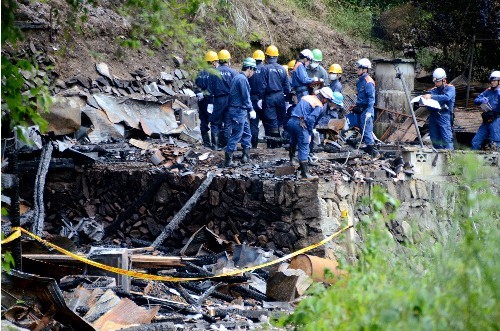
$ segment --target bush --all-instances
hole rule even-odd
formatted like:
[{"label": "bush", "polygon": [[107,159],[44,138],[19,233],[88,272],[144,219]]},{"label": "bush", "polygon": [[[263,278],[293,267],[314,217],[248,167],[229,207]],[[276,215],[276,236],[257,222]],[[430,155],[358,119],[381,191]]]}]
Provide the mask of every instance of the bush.
[{"label": "bush", "polygon": [[374,189],[370,204],[373,215],[360,223],[365,245],[357,264],[347,267],[349,276],[325,290],[322,285],[315,286],[308,297],[302,300],[292,315],[283,317],[276,322],[279,326],[291,325],[303,330],[496,330],[500,319],[497,259],[500,253],[498,222],[498,211],[499,199],[488,186],[486,181],[479,181],[476,175],[488,173],[477,164],[477,159],[457,160],[457,166],[463,174],[460,178],[460,188],[457,192],[454,220],[456,221],[449,237],[434,245],[419,248],[409,245],[403,249],[396,249],[387,238],[386,224],[391,218],[391,214],[385,216],[384,208],[395,208],[398,204],[379,188]]}]

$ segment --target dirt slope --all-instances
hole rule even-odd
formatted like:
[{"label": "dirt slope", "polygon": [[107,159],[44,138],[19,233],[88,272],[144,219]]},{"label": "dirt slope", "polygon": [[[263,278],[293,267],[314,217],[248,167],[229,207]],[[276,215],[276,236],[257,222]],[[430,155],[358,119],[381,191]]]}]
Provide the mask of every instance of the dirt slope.
[{"label": "dirt slope", "polygon": [[[153,56],[146,45],[140,49],[132,49],[120,46],[119,41],[128,37],[130,23],[111,8],[113,2],[105,2],[100,6],[88,7],[88,20],[80,26],[81,32],[76,28],[66,30],[64,22],[79,22],[71,16],[65,0],[55,0],[50,2],[21,4],[17,19],[24,22],[40,23],[47,28],[25,30],[26,41],[23,47],[28,47],[30,40],[37,49],[43,49],[56,60],[55,71],[63,81],[79,74],[96,79],[95,62],[107,62],[113,75],[121,79],[131,79],[130,73],[139,69],[150,71],[156,76],[167,67],[173,67],[172,55],[183,55],[173,53],[165,46],[160,49],[155,49]],[[347,69],[358,58],[367,56],[374,57],[373,50],[362,44],[325,26],[322,22],[323,17],[307,18],[285,0],[271,0],[267,6],[258,1],[233,1],[226,15],[230,17],[228,24],[233,24],[234,35],[223,34],[214,19],[214,7],[206,6],[201,8],[196,19],[209,48],[217,50],[226,47],[233,53],[234,62],[238,63],[255,49],[274,43],[281,50],[280,62],[284,63],[290,61],[303,48],[319,48],[323,51],[325,68],[335,61]],[[253,41],[251,49],[243,50],[235,47],[235,40],[250,40],[252,34],[260,37]],[[318,2],[316,12],[321,14],[321,2]],[[199,50],[201,54],[207,50]],[[51,23],[51,9],[53,14]]]}]

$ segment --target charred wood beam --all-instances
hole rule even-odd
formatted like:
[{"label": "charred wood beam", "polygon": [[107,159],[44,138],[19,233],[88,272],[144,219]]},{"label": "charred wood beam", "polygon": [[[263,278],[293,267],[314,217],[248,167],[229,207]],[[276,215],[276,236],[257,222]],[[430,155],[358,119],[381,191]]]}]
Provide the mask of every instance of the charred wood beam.
[{"label": "charred wood beam", "polygon": [[167,225],[162,232],[156,239],[153,243],[152,247],[156,248],[176,230],[183,221],[187,215],[195,205],[201,196],[206,190],[210,185],[215,175],[209,172],[205,180],[181,209]]},{"label": "charred wood beam", "polygon": [[[19,185],[18,150],[16,149],[11,155],[11,159],[9,163],[10,172],[14,175],[13,178],[13,188],[12,186],[13,193],[10,214],[11,219],[12,227],[20,227],[20,198]],[[14,266],[17,270],[22,271],[22,257],[21,240],[21,236],[12,242],[12,256],[14,260],[15,266]]]},{"label": "charred wood beam", "polygon": [[189,304],[193,306],[197,306],[197,302],[189,293],[183,286],[178,283],[176,283],[168,282],[167,284],[171,287],[178,291],[183,299]]},{"label": "charred wood beam", "polygon": [[[152,243],[152,242],[145,240],[138,239],[132,238],[131,241],[132,246],[135,247],[151,247]],[[163,246],[160,246],[155,249],[157,250],[164,253],[172,253],[174,250],[171,248]]]},{"label": "charred wood beam", "polygon": [[[167,174],[159,174],[154,180],[153,182],[146,191],[142,193],[140,197],[125,210],[113,223],[106,228],[103,239],[116,231],[122,223],[129,219],[135,211],[155,193],[157,192],[160,187],[165,181],[167,178]],[[154,247],[157,248],[159,244]]]},{"label": "charred wood beam", "polygon": [[[216,291],[210,292],[210,296],[223,300],[227,302],[231,302],[236,299],[235,297]],[[205,290],[201,289],[198,285],[196,285],[191,282],[184,284],[184,287],[194,292],[199,294],[203,294]]]},{"label": "charred wood beam", "polygon": [[270,316],[271,315],[270,311],[262,309],[260,310],[252,310],[232,309],[214,309],[214,317],[224,318],[225,317],[229,315],[239,315],[253,320],[258,321],[262,315],[266,316]]},{"label": "charred wood beam", "polygon": [[252,298],[259,301],[272,301],[264,294],[258,291],[247,288],[241,285],[236,285],[231,287],[231,290],[241,294],[246,297]]},{"label": "charred wood beam", "polygon": [[35,213],[34,220],[33,231],[36,235],[41,236],[44,226],[45,214],[44,193],[46,176],[48,172],[51,158],[52,156],[53,146],[51,141],[48,141],[43,147],[35,182],[34,198],[34,202],[35,206],[34,209]]}]

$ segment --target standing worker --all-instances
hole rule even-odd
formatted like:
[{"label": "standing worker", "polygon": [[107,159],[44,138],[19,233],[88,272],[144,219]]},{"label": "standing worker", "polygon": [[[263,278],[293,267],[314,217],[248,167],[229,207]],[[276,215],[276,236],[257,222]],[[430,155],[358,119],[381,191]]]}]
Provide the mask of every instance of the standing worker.
[{"label": "standing worker", "polygon": [[479,95],[474,101],[474,105],[480,105],[483,110],[482,116],[483,121],[472,141],[472,150],[480,150],[486,139],[490,139],[492,150],[499,150],[500,146],[500,71],[493,71],[489,77],[490,83],[490,87]]},{"label": "standing worker", "polygon": [[290,95],[290,87],[286,71],[277,61],[279,54],[277,47],[273,45],[271,45],[266,48],[267,63],[264,67],[262,74],[263,78],[263,112],[263,122],[266,136],[277,138],[276,142],[268,140],[268,148],[280,147],[281,144],[278,142],[281,137],[280,131],[282,131],[286,111],[285,102],[285,96]]},{"label": "standing worker", "polygon": [[358,79],[356,83],[357,93],[357,100],[355,105],[352,109],[352,111],[355,115],[356,121],[362,131],[362,139],[366,146],[364,151],[373,157],[378,157],[378,152],[374,144],[373,131],[373,124],[375,97],[375,81],[369,76],[368,72],[371,67],[371,62],[366,58],[362,58],[356,62]]},{"label": "standing worker", "polygon": [[256,61],[250,57],[243,60],[242,71],[232,79],[229,96],[230,100],[229,105],[229,109],[226,120],[230,122],[230,134],[225,152],[225,167],[230,167],[235,165],[232,161],[234,151],[237,149],[237,145],[240,140],[243,150],[241,163],[249,163],[249,151],[251,144],[251,133],[248,118],[252,119],[256,119],[256,113],[253,109],[250,97],[250,86],[248,80],[257,70]]},{"label": "standing worker", "polygon": [[335,63],[330,66],[329,71],[330,87],[334,93],[335,92],[343,93],[343,88],[341,83],[342,69],[340,65],[336,63]]},{"label": "standing worker", "polygon": [[224,127],[225,116],[226,116],[229,103],[229,93],[231,80],[238,74],[234,69],[230,68],[230,61],[231,57],[230,52],[224,49],[218,52],[219,65],[217,69],[220,75],[211,75],[209,81],[209,90],[212,92],[213,98],[212,102],[207,105],[207,110],[210,114],[211,134],[213,149],[219,151],[227,142],[229,128]]},{"label": "standing worker", "polygon": [[324,82],[324,86],[328,86],[329,84],[328,74],[325,69],[321,64],[322,60],[322,54],[321,50],[317,49],[313,49],[312,51],[313,57],[312,62],[307,66],[306,70],[309,77],[312,78],[317,77],[318,80]]},{"label": "standing worker", "polygon": [[313,56],[312,52],[308,49],[303,49],[305,50],[301,51],[292,72],[292,81],[291,85],[295,92],[297,98],[297,102],[300,102],[301,97],[309,94],[308,89],[309,84],[313,82],[319,80],[312,78],[308,77],[306,67],[311,63]]},{"label": "standing worker", "polygon": [[264,66],[263,62],[265,59],[264,51],[263,53],[260,49],[253,52],[253,58],[256,62],[256,70],[254,74],[249,78],[250,90],[250,95],[252,103],[253,108],[256,112],[256,119],[250,119],[250,127],[252,135],[251,142],[253,148],[257,148],[258,143],[259,127],[259,121],[263,119],[263,113],[262,108],[258,106],[258,101],[263,99],[262,95],[263,91],[262,72]]},{"label": "standing worker", "polygon": [[445,70],[441,68],[436,68],[433,73],[433,80],[435,84],[435,87],[431,89],[429,94],[422,95],[426,99],[432,99],[437,101],[442,109],[438,109],[427,107],[430,111],[429,120],[429,132],[433,147],[437,149],[448,149],[453,150],[452,118],[455,100],[455,86],[446,83],[446,74]]},{"label": "standing worker", "polygon": [[[212,147],[209,134],[209,119],[210,115],[207,110],[207,107],[211,98],[211,93],[209,90],[209,83],[210,77],[214,73],[210,73],[209,70],[203,69],[205,70],[200,71],[195,81],[197,88],[196,93],[198,100],[198,107],[200,122],[200,130],[204,147]],[[214,51],[210,51],[205,54],[205,60],[210,67],[214,70],[218,67],[218,54]]]},{"label": "standing worker", "polygon": [[298,156],[302,179],[309,180],[317,178],[309,174],[308,167],[309,145],[313,132],[314,126],[318,117],[323,109],[323,105],[333,100],[333,91],[328,87],[324,87],[319,90],[318,95],[308,95],[303,97],[292,111],[291,117],[287,124],[287,130],[290,135],[290,146],[289,153],[290,161],[293,165],[293,160],[296,148],[298,147]]}]

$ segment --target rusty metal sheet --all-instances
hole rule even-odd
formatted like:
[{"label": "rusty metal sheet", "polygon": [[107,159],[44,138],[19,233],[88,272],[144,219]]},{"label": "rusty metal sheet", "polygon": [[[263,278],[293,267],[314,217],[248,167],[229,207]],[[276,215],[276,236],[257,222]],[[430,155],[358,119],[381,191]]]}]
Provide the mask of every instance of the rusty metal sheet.
[{"label": "rusty metal sheet", "polygon": [[120,303],[100,317],[93,325],[96,328],[102,331],[111,331],[118,330],[127,326],[142,324],[149,324],[159,311],[160,307],[159,305],[151,309],[147,309],[139,307],[132,301],[124,297],[120,302]]},{"label": "rusty metal sheet", "polygon": [[169,104],[159,104],[155,102],[150,102],[142,100],[115,97],[104,94],[95,94],[94,97],[98,104],[106,113],[109,119],[113,123],[118,123],[123,122],[132,128],[141,129],[148,135],[165,133],[178,127],[174,112]]},{"label": "rusty metal sheet", "polygon": [[108,140],[111,138],[119,139],[123,139],[125,134],[125,127],[121,124],[115,124],[110,121],[104,111],[100,109],[96,109],[88,105],[83,108],[83,113],[88,116],[88,117],[92,123],[93,127],[87,135],[92,143],[97,143]]},{"label": "rusty metal sheet", "polygon": [[55,311],[54,319],[69,327],[74,330],[89,331],[95,331],[94,327],[89,324],[69,309],[65,302],[62,292],[54,279],[21,272],[16,270],[11,270],[10,274],[2,274],[2,305],[11,306],[15,304],[17,300],[30,298],[37,302],[40,306],[42,311],[46,311],[52,307],[55,307]]},{"label": "rusty metal sheet", "polygon": [[49,122],[47,130],[49,132],[53,131],[57,135],[64,135],[73,133],[80,129],[81,123],[81,113],[87,102],[82,98],[78,96],[65,97],[57,96],[52,97],[53,103],[49,108],[49,111],[40,115]]}]

